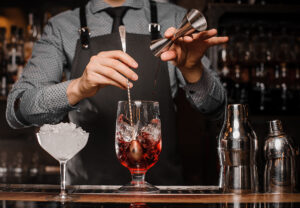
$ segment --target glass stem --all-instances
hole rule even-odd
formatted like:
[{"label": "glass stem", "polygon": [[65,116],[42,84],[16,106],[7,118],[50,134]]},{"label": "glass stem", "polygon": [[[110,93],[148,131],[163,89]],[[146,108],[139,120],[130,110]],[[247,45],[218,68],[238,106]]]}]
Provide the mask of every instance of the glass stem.
[{"label": "glass stem", "polygon": [[61,176],[60,180],[61,184],[60,183],[61,190],[60,195],[63,199],[66,195],[66,162],[64,161],[62,162],[60,162],[60,178]]},{"label": "glass stem", "polygon": [[145,172],[132,172],[132,179],[131,184],[136,185],[141,185],[145,183]]}]

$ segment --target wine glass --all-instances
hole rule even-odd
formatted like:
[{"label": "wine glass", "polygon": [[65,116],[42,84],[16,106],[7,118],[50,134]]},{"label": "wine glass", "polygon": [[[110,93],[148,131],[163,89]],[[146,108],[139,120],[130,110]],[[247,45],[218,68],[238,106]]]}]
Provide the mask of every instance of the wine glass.
[{"label": "wine glass", "polygon": [[162,148],[161,133],[161,123],[159,117],[159,103],[155,101],[141,101],[137,100],[131,102],[131,109],[130,109],[127,101],[119,101],[118,104],[116,126],[115,143],[116,153],[117,157],[122,165],[129,169],[133,180],[128,184],[121,187],[118,191],[121,192],[141,194],[146,193],[154,193],[159,192],[159,189],[145,181],[145,175],[148,169],[152,167],[158,160]]},{"label": "wine glass", "polygon": [[39,132],[37,135],[38,142],[42,148],[58,161],[59,161],[60,165],[60,188],[61,190],[59,195],[54,197],[55,200],[66,201],[72,199],[72,196],[67,195],[66,190],[66,165],[67,161],[74,157],[87,143],[89,134],[80,128],[81,127],[76,128],[76,125],[72,123],[61,123],[56,125],[52,125],[46,124],[41,127]]}]

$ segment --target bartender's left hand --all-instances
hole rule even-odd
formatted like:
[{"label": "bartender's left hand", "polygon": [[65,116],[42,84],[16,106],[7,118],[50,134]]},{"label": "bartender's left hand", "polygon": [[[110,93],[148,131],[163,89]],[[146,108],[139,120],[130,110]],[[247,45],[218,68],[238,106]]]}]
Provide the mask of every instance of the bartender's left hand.
[{"label": "bartender's left hand", "polygon": [[[217,33],[217,29],[213,29],[201,32],[182,37],[175,41],[175,43],[171,46],[169,50],[161,54],[161,60],[166,61],[172,61],[173,64],[180,69],[183,75],[187,82],[192,83],[199,81],[202,75],[203,68],[201,60],[207,49],[212,46],[226,43],[228,41],[228,37],[216,37]],[[165,32],[165,38],[172,38],[176,30],[173,26]]]}]

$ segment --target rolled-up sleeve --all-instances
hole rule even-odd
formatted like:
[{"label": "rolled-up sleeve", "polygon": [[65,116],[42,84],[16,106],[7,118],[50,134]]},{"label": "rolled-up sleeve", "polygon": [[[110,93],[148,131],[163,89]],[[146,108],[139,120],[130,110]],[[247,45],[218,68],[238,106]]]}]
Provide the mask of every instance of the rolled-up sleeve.
[{"label": "rolled-up sleeve", "polygon": [[35,43],[32,57],[25,67],[21,77],[10,92],[8,98],[6,113],[6,117],[9,124],[12,128],[20,128],[30,126],[38,126],[47,123],[56,123],[62,120],[63,118],[73,107],[69,104],[66,93],[67,88],[70,81],[61,82],[64,67],[66,64],[66,59],[63,51],[61,34],[58,28],[53,27],[53,25],[50,20],[48,24],[45,28],[41,39]]},{"label": "rolled-up sleeve", "polygon": [[185,90],[187,98],[192,105],[194,107],[202,113],[212,116],[214,118],[221,118],[223,115],[226,103],[226,92],[220,81],[218,76],[216,72],[210,68],[210,62],[205,55],[202,59],[203,72],[201,78],[198,82],[191,84],[186,82],[178,68],[177,70],[178,78],[180,82],[180,86]]}]

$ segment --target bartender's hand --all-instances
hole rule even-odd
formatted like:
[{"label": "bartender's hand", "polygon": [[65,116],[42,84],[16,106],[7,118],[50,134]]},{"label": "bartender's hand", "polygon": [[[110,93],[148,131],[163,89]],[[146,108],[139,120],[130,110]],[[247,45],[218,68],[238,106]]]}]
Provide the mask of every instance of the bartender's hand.
[{"label": "bartender's hand", "polygon": [[[112,85],[123,89],[127,89],[127,82],[126,77],[131,80],[136,81],[138,78],[137,74],[129,68],[137,68],[138,66],[137,62],[131,57],[128,54],[121,51],[105,51],[93,56],[92,56],[83,73],[82,76],[76,79],[72,80],[67,89],[67,95],[70,105],[75,105],[81,100],[85,98],[90,97],[94,95],[102,88],[108,85]],[[130,81],[130,87],[134,86]]]},{"label": "bartender's hand", "polygon": [[[216,37],[217,33],[217,29],[213,29],[201,32],[189,35],[178,39],[172,46],[169,50],[161,54],[161,60],[166,61],[172,61],[172,63],[180,69],[185,79],[190,83],[194,83],[200,80],[202,74],[203,68],[201,62],[201,60],[207,49],[212,46],[222,44],[228,42],[228,37]],[[171,27],[165,33],[165,38],[172,38],[176,30],[175,28]]]}]

